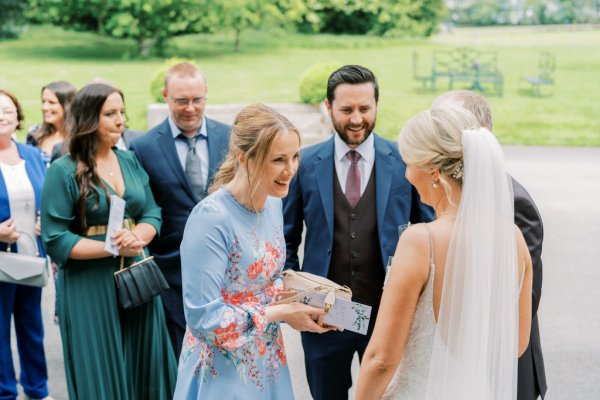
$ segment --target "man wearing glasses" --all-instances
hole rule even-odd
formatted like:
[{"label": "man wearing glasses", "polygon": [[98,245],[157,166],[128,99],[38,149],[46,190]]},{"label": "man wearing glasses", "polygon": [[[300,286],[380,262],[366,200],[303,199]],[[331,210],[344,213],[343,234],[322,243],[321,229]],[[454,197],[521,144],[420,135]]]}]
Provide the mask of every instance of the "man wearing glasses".
[{"label": "man wearing glasses", "polygon": [[179,249],[187,219],[193,207],[205,197],[214,173],[218,170],[227,152],[229,137],[229,126],[205,117],[204,113],[207,97],[207,85],[203,72],[191,63],[185,62],[175,65],[166,71],[163,96],[169,108],[169,116],[160,124],[129,145],[150,177],[150,184],[155,200],[162,209],[163,222],[160,234],[150,244],[150,249],[171,288],[161,294],[169,333],[177,358],[180,353],[186,325],[183,308],[180,259]]}]

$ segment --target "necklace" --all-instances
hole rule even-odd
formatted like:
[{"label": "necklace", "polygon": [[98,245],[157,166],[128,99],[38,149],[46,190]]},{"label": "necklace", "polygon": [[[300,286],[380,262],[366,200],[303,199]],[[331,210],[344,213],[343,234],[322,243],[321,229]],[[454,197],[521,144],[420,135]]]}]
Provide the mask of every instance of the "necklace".
[{"label": "necklace", "polygon": [[114,172],[113,170],[103,166],[101,169],[105,171],[107,174],[108,172],[109,177],[114,177]]},{"label": "necklace", "polygon": [[253,214],[261,214],[264,209],[264,205],[262,208],[257,210],[245,204],[239,199],[234,194],[231,190],[231,189],[225,186],[223,186],[224,190],[229,193],[229,194],[234,201],[236,203],[246,211]]},{"label": "necklace", "polygon": [[108,176],[112,178],[115,174],[114,169],[109,165],[109,162],[104,162],[102,163],[97,163],[97,168],[102,170],[106,172],[104,173],[108,173]]}]

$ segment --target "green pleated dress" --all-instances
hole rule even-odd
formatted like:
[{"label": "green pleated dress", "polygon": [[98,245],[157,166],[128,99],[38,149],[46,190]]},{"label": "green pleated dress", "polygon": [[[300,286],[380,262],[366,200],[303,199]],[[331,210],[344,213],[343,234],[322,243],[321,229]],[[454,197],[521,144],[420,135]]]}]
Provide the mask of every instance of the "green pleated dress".
[{"label": "green pleated dress", "polygon": [[[42,236],[47,252],[60,267],[57,280],[58,308],[68,390],[70,400],[104,399],[135,400],[171,399],[175,388],[177,365],[166,327],[164,313],[160,297],[131,310],[123,310],[118,306],[113,275],[119,268],[119,258],[110,257],[92,260],[74,260],[68,258],[70,251],[80,239],[80,222],[77,207],[80,192],[75,177],[75,164],[68,155],[52,164],[47,173],[42,195]],[[125,217],[151,224],[159,231],[161,224],[161,211],[154,201],[149,185],[149,178],[132,153],[115,149],[125,184],[123,198],[127,203]],[[93,198],[89,200],[86,209],[88,226],[108,224],[109,207],[104,191],[100,188],[98,206]],[[104,242],[105,235],[87,237]]]}]

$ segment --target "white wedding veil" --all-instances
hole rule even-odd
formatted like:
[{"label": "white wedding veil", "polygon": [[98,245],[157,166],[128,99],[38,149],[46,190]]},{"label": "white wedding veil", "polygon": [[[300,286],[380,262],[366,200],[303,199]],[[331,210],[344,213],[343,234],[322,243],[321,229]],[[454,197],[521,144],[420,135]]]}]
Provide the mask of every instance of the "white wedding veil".
[{"label": "white wedding veil", "polygon": [[427,400],[501,400],[516,399],[518,333],[518,271],[516,245],[513,222],[514,218],[512,186],[506,167],[501,147],[493,134],[484,128],[462,131],[463,163],[464,161],[462,195],[447,256],[441,300],[430,366],[427,394]]}]

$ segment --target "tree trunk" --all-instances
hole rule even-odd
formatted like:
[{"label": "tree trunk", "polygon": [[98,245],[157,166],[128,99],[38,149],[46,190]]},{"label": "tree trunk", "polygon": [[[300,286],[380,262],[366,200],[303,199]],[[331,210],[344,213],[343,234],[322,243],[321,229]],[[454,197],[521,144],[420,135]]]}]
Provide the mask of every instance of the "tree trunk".
[{"label": "tree trunk", "polygon": [[154,43],[154,42],[151,38],[147,38],[142,36],[137,37],[138,52],[139,56],[144,58],[149,56],[150,55],[150,51]]},{"label": "tree trunk", "polygon": [[105,30],[105,22],[107,14],[107,11],[105,7],[99,6],[102,7],[98,10],[97,27],[97,33],[103,35],[106,33]]},{"label": "tree trunk", "polygon": [[234,50],[235,52],[239,52],[240,50],[240,42],[241,30],[237,29],[235,31],[235,35]]},{"label": "tree trunk", "polygon": [[153,40],[154,46],[156,53],[157,56],[162,57],[165,55],[166,45],[166,43],[168,39],[157,32],[156,32],[152,40]]}]

